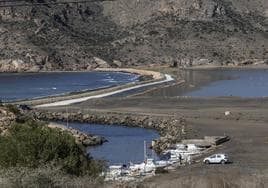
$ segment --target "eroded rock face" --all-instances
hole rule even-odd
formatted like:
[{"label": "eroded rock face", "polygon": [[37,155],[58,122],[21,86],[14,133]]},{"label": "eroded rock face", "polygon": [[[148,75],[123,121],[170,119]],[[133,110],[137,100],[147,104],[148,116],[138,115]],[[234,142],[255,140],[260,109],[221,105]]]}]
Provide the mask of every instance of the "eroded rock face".
[{"label": "eroded rock face", "polygon": [[12,112],[9,112],[6,108],[2,107],[0,107],[0,134],[2,135],[6,133],[8,128],[9,128],[12,123],[14,122],[16,117],[15,116]]},{"label": "eroded rock face", "polygon": [[[26,7],[16,8],[18,7],[14,7],[12,8],[1,8],[0,11],[0,20],[3,21],[21,21],[28,20],[32,18],[31,7],[30,9]],[[5,2],[1,2],[1,5],[8,5],[11,3]]]},{"label": "eroded rock face", "polygon": [[0,60],[0,68],[1,72],[32,72],[36,72],[40,71],[41,67],[35,64],[35,62],[33,62],[27,63],[20,59],[13,59],[15,60],[10,59],[6,59],[4,60]]}]

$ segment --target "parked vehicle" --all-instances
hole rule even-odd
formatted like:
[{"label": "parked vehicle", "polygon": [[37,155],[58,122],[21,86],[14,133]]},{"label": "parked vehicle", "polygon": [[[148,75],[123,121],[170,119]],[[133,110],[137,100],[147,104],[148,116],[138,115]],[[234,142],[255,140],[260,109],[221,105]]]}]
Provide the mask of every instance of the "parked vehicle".
[{"label": "parked vehicle", "polygon": [[211,164],[216,163],[221,164],[225,164],[230,162],[229,157],[228,155],[224,154],[216,154],[212,155],[208,157],[207,157],[202,161],[206,164]]}]

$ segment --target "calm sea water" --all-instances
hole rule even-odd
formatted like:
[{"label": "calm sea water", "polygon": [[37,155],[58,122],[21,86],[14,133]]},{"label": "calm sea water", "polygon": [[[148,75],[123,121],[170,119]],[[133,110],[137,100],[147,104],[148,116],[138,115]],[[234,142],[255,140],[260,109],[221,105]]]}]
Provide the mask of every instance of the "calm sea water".
[{"label": "calm sea water", "polygon": [[4,101],[9,101],[21,99],[35,98],[72,92],[84,90],[90,90],[100,88],[108,87],[137,81],[138,77],[137,75],[115,72],[111,73],[99,72],[84,72],[68,73],[42,73],[8,74],[0,74],[0,99]]},{"label": "calm sea water", "polygon": [[[268,96],[268,70],[221,70],[217,72],[227,78],[232,78],[227,80],[223,79],[218,81],[214,81],[202,87],[182,95],[191,96],[207,97],[214,96],[229,96],[252,97],[261,97]],[[206,72],[209,74],[209,71]]]},{"label": "calm sea water", "polygon": [[[102,159],[106,160],[110,164],[119,164],[131,162],[137,163],[143,161],[144,157],[144,140],[149,145],[152,140],[159,138],[159,135],[157,131],[141,128],[134,128],[112,125],[102,125],[90,124],[70,123],[70,126],[81,131],[88,133],[105,137],[109,141],[98,147],[89,148],[88,151],[94,158],[98,159]],[[148,156],[156,157],[152,150],[147,148],[147,152]]]}]

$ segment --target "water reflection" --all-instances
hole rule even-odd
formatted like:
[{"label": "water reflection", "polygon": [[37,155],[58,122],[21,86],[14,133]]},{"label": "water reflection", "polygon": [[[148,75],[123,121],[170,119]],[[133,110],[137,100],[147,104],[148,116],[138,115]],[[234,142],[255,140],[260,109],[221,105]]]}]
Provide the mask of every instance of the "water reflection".
[{"label": "water reflection", "polygon": [[183,78],[186,82],[182,84],[151,91],[146,94],[147,96],[164,97],[192,96],[195,97],[206,97],[229,96],[252,97],[262,97],[268,95],[268,70],[249,70],[220,69],[216,70],[176,70],[178,71],[172,74],[177,74],[177,77]]},{"label": "water reflection", "polygon": [[200,88],[200,89],[185,93],[185,95],[190,96],[206,97],[219,96],[226,96],[249,97],[263,97],[268,95],[268,84],[267,86],[268,78],[268,70],[229,70],[227,71],[221,71],[225,74],[223,75],[229,76],[234,78],[236,79],[230,80],[222,80],[214,81],[207,85]]},{"label": "water reflection", "polygon": [[196,70],[176,70],[171,74],[176,75],[177,78],[181,78],[185,80],[185,83],[168,87],[163,88],[149,92],[146,94],[147,96],[164,97],[174,97],[184,95],[188,92],[200,89],[201,87],[206,85],[214,81],[223,80],[229,80],[235,78],[231,76],[224,74],[225,73],[219,70],[217,71]]}]

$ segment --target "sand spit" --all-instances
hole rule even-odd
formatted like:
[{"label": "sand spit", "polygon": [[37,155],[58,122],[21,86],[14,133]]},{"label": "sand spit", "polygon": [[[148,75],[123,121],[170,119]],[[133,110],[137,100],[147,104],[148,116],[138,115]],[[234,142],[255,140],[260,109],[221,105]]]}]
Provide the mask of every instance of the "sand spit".
[{"label": "sand spit", "polygon": [[172,75],[166,74],[165,73],[164,77],[162,73],[160,73],[152,71],[141,70],[133,69],[97,69],[97,71],[103,71],[122,72],[126,72],[139,74],[148,76],[149,75],[153,76],[153,82],[145,83],[140,83],[140,84],[121,89],[116,90],[105,93],[95,95],[67,100],[60,101],[56,102],[39,105],[36,106],[36,108],[50,107],[57,106],[62,106],[74,104],[86,101],[92,99],[94,99],[106,97],[125,92],[149,86],[151,86],[168,82],[175,80],[170,76]]}]

